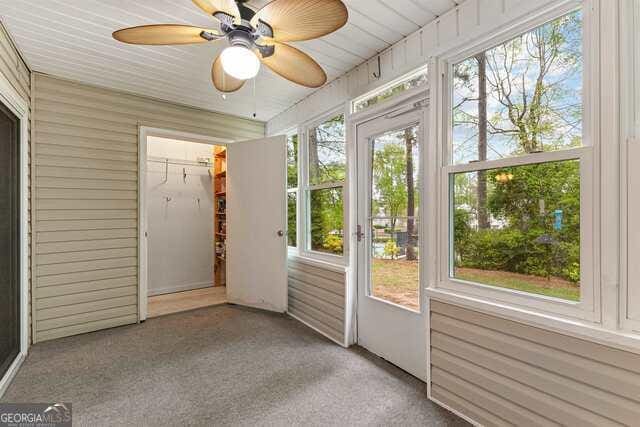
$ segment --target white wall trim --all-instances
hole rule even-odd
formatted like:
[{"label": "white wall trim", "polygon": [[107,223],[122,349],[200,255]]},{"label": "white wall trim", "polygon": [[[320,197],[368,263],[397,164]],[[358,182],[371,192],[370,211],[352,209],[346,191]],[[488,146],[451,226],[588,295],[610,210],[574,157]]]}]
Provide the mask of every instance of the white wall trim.
[{"label": "white wall trim", "polygon": [[29,213],[28,209],[29,201],[29,188],[28,184],[29,174],[28,156],[29,148],[29,137],[28,126],[30,118],[28,101],[21,97],[4,75],[0,73],[0,101],[8,107],[20,120],[20,271],[20,330],[20,352],[5,375],[0,381],[0,398],[3,394],[27,355],[29,347],[29,264],[28,252],[29,244],[29,232],[28,227]]},{"label": "white wall trim", "polygon": [[235,142],[234,140],[191,133],[167,129],[139,126],[138,136],[138,313],[139,321],[143,321],[147,319],[148,309],[148,248],[146,232],[147,228],[146,172],[147,154],[147,140],[149,136],[213,145],[224,145]]}]

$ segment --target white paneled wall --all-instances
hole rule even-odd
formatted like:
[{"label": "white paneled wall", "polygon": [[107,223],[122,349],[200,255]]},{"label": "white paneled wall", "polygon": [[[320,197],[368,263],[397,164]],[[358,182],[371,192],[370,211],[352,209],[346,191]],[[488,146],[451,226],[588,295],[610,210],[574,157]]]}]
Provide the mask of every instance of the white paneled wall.
[{"label": "white paneled wall", "polygon": [[207,166],[197,164],[199,158],[212,158],[213,146],[206,144],[152,137],[147,138],[146,190],[147,205],[148,255],[148,295],[155,295],[213,286],[214,229],[213,182]]},{"label": "white paneled wall", "polygon": [[[427,63],[431,57],[460,46],[469,45],[475,40],[488,34],[496,34],[509,28],[509,23],[518,17],[540,13],[554,3],[559,3],[551,0],[468,0],[444,14],[424,27],[340,77],[269,121],[267,125],[267,134],[273,135],[287,130],[340,105]],[[378,55],[380,59],[380,78],[373,77],[378,71]]]}]

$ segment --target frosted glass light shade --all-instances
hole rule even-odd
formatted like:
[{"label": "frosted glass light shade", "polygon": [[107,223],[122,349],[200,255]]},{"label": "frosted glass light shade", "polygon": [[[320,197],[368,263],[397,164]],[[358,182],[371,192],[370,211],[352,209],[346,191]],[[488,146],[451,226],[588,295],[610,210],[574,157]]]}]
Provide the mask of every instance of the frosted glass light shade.
[{"label": "frosted glass light shade", "polygon": [[221,60],[224,71],[231,76],[240,80],[247,80],[253,78],[258,74],[260,67],[260,61],[254,53],[248,49],[242,46],[229,46],[221,53]]}]

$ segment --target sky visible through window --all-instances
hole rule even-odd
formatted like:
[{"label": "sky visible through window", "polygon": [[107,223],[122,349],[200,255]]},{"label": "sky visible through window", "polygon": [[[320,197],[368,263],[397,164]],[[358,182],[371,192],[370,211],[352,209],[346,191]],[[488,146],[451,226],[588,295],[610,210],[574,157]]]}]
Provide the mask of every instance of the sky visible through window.
[{"label": "sky visible through window", "polygon": [[[479,160],[478,143],[480,123],[483,119],[481,104],[486,103],[487,147],[486,159],[491,160],[542,151],[550,151],[582,145],[582,11],[576,11],[545,24],[531,31],[455,65],[453,72],[453,164]],[[484,78],[486,82],[486,96],[480,93],[480,81]]]}]

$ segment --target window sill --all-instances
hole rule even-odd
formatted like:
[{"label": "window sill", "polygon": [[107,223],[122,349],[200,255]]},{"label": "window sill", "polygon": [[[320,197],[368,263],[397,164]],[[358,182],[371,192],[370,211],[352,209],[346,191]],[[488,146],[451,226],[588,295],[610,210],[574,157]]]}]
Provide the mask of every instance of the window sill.
[{"label": "window sill", "polygon": [[501,302],[492,301],[473,296],[464,295],[450,290],[430,288],[426,288],[426,294],[428,298],[503,318],[558,333],[634,353],[640,355],[640,335],[618,330],[605,329],[598,325],[579,320],[568,319],[544,313],[540,313],[508,305]]}]

